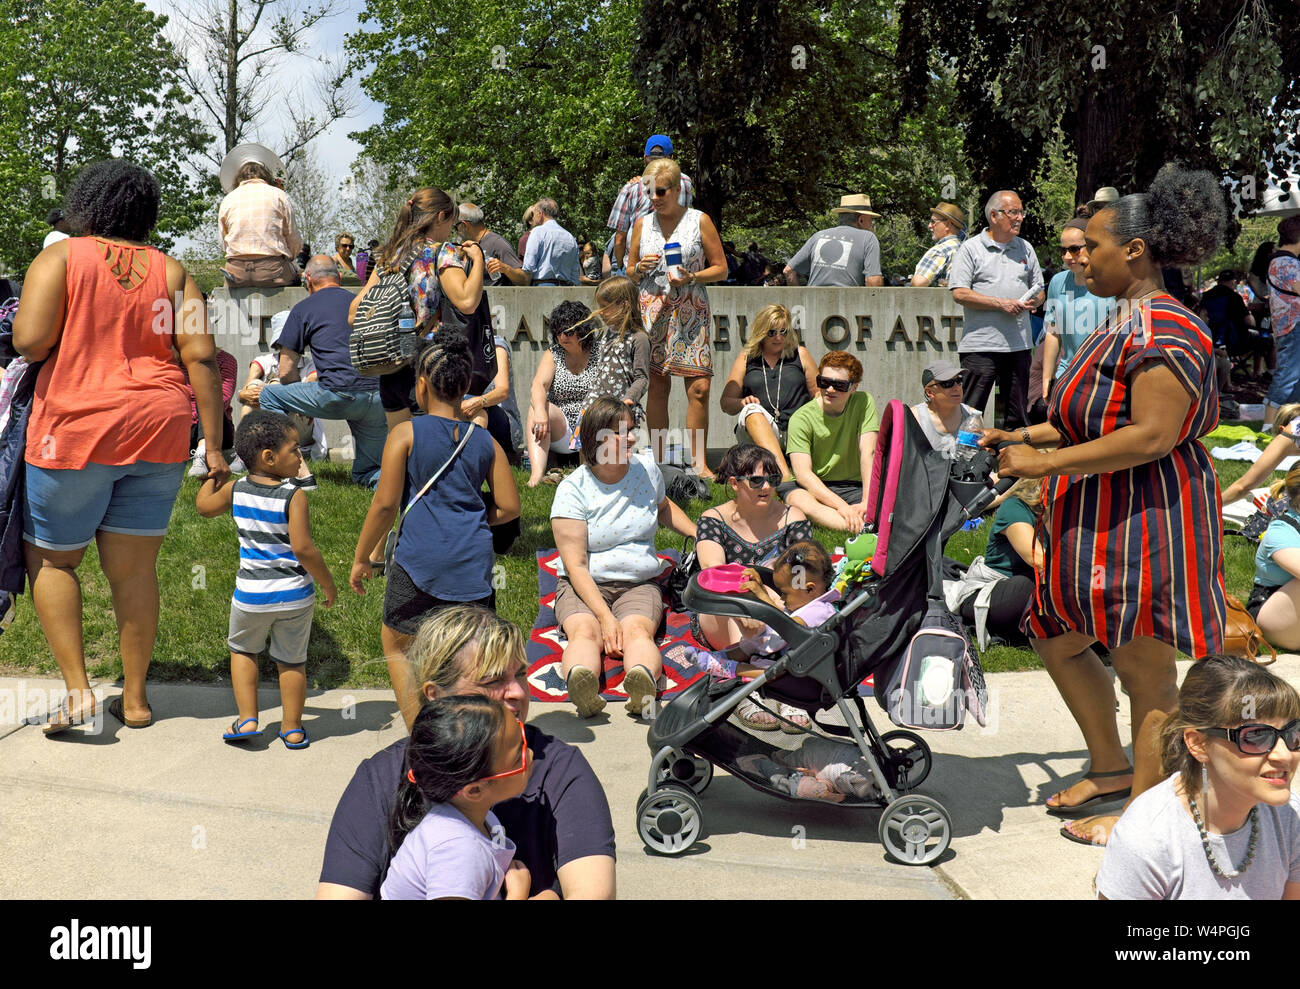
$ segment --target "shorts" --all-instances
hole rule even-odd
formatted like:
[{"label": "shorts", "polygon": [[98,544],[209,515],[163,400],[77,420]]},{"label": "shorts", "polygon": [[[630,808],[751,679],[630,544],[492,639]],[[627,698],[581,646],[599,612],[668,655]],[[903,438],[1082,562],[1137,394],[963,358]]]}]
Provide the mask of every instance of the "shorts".
[{"label": "shorts", "polygon": [[[823,481],[824,485],[833,493],[850,505],[859,504],[863,498],[862,486],[860,481]],[[791,481],[780,484],[777,489],[777,494],[784,500],[788,500],[788,495],[800,487],[797,482]]]},{"label": "shorts", "polygon": [[86,548],[99,531],[146,537],[165,536],[174,503],[182,482],[184,463],[153,463],[144,461],[126,465],[106,465],[89,463],[80,469],[47,469],[26,464],[27,499],[24,508],[23,526],[24,540],[49,551],[68,551]]},{"label": "shorts", "polygon": [[745,424],[747,419],[754,415],[759,415],[768,421],[774,432],[780,437],[781,431],[775,419],[769,411],[760,404],[756,403],[750,403],[743,406],[735,418],[735,432],[738,440],[744,435],[745,439],[741,442],[753,442],[748,437],[748,432]]},{"label": "shorts", "polygon": [[407,366],[396,371],[379,377],[379,391],[382,408],[385,413],[399,412],[407,409],[414,415],[420,411],[414,397],[415,381],[415,367]]},{"label": "shorts", "polygon": [[571,425],[569,426],[566,419],[566,427],[563,435],[558,438],[552,438],[549,445],[549,451],[559,454],[565,454],[574,452],[571,445],[574,435]]},{"label": "shorts", "polygon": [[258,656],[266,646],[269,634],[271,659],[289,667],[306,663],[315,604],[312,599],[307,606],[291,611],[247,611],[232,601],[230,615],[227,646],[233,652]]},{"label": "shorts", "polygon": [[[662,618],[664,607],[662,591],[660,585],[653,581],[643,582],[619,582],[597,583],[597,588],[618,621],[634,616],[647,617],[657,626]],[[569,617],[580,614],[595,616],[566,577],[558,577],[554,609],[557,625],[562,626]]]},{"label": "shorts", "polygon": [[495,590],[483,599],[468,601],[456,601],[437,598],[427,593],[415,585],[408,573],[394,561],[387,568],[382,617],[383,624],[400,634],[414,636],[425,618],[444,607],[466,604],[478,604],[495,612]]}]

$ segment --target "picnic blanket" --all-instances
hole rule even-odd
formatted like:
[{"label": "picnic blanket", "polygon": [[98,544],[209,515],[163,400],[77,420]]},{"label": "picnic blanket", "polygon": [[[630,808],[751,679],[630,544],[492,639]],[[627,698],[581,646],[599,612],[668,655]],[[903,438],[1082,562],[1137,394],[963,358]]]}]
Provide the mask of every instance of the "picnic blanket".
[{"label": "picnic blanket", "polygon": [[[539,610],[526,647],[529,689],[533,700],[546,703],[560,703],[569,701],[561,670],[561,659],[567,640],[557,625],[553,608],[557,587],[558,550],[550,548],[537,551],[539,594]],[[658,639],[664,670],[660,679],[662,700],[666,701],[680,693],[705,674],[683,655],[687,646],[700,648],[690,631],[689,614],[666,610],[664,626]],[[608,701],[626,701],[627,696],[621,687],[624,671],[621,658],[603,656],[602,697]],[[679,554],[674,550],[660,550],[659,555],[667,568],[676,564]],[[872,677],[866,677],[858,691],[864,696],[871,696]],[[843,556],[839,551],[832,556],[836,563]]]},{"label": "picnic blanket", "polygon": [[[568,702],[565,680],[561,674],[561,659],[567,641],[557,625],[553,608],[557,587],[558,550],[551,548],[537,551],[539,594],[539,610],[526,647],[529,686],[532,699],[539,702]],[[686,647],[700,647],[690,633],[689,614],[668,610],[665,615],[664,627],[657,641],[663,658],[664,671],[661,677],[661,699],[669,700],[705,674],[684,656]],[[627,696],[621,685],[625,673],[621,658],[603,656],[602,697],[609,701],[626,701]],[[678,554],[675,550],[659,551],[666,569],[677,562]]]}]

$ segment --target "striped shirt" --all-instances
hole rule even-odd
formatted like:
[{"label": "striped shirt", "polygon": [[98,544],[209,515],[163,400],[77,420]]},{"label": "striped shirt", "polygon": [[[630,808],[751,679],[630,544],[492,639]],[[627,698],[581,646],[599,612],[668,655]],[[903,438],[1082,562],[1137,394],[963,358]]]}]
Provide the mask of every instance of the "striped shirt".
[{"label": "striped shirt", "polygon": [[222,252],[229,258],[280,256],[291,259],[302,249],[302,240],[296,225],[291,201],[284,191],[261,180],[246,180],[224,197],[219,209],[219,235]]},{"label": "striped shirt", "polygon": [[242,610],[258,612],[299,610],[314,600],[314,582],[291,550],[288,523],[288,502],[299,489],[289,480],[275,487],[253,482],[245,477],[236,481],[233,491],[232,511],[240,541],[240,568],[237,575],[233,600]]},{"label": "striped shirt", "polygon": [[[638,177],[629,181],[621,188],[607,220],[607,228],[628,233],[636,220],[652,212],[651,201],[642,178]],[[681,186],[678,199],[679,205],[689,208],[693,205],[693,185],[689,176],[683,173],[681,177]]]}]

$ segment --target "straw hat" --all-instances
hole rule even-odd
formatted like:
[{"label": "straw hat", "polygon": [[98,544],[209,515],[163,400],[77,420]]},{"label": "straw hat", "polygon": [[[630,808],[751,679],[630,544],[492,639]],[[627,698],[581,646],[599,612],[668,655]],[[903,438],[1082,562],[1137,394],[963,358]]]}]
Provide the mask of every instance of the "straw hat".
[{"label": "straw hat", "polygon": [[222,190],[228,193],[234,188],[236,175],[241,167],[250,161],[257,162],[265,166],[273,176],[279,176],[284,170],[284,165],[280,158],[267,147],[254,143],[245,143],[237,146],[229,151],[221,163],[219,174]]},{"label": "straw hat", "polygon": [[829,212],[833,214],[863,214],[877,218],[882,217],[879,213],[872,210],[869,195],[861,194],[841,196],[840,205]]},{"label": "straw hat", "polygon": [[1096,190],[1093,199],[1089,201],[1088,208],[1094,213],[1099,209],[1117,202],[1121,197],[1116,187],[1103,187]]},{"label": "straw hat", "polygon": [[945,202],[941,202],[930,209],[931,215],[936,215],[956,225],[959,229],[964,231],[967,227],[966,214],[961,208],[953,204]]}]

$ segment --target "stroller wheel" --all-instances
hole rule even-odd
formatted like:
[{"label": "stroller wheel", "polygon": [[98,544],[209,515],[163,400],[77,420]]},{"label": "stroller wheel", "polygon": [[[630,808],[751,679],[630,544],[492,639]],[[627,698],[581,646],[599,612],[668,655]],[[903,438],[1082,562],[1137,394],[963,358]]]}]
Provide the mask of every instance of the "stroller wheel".
[{"label": "stroller wheel", "polygon": [[912,791],[925,780],[932,768],[932,753],[927,743],[918,735],[909,731],[897,730],[888,732],[881,737],[886,757],[881,767],[892,788],[904,792]]},{"label": "stroller wheel", "polygon": [[881,816],[878,827],[879,837],[887,852],[899,862],[910,865],[927,865],[937,860],[947,849],[951,840],[951,822],[948,812],[938,801],[923,795],[909,794],[897,798],[891,802]]},{"label": "stroller wheel", "polygon": [[708,760],[698,757],[694,757],[680,750],[674,750],[670,761],[660,771],[657,783],[661,785],[668,783],[677,783],[688,788],[697,795],[702,794],[713,778],[713,766]]},{"label": "stroller wheel", "polygon": [[677,785],[670,784],[639,801],[636,813],[637,830],[647,849],[656,854],[672,856],[685,852],[703,833],[701,808],[693,793]]}]

